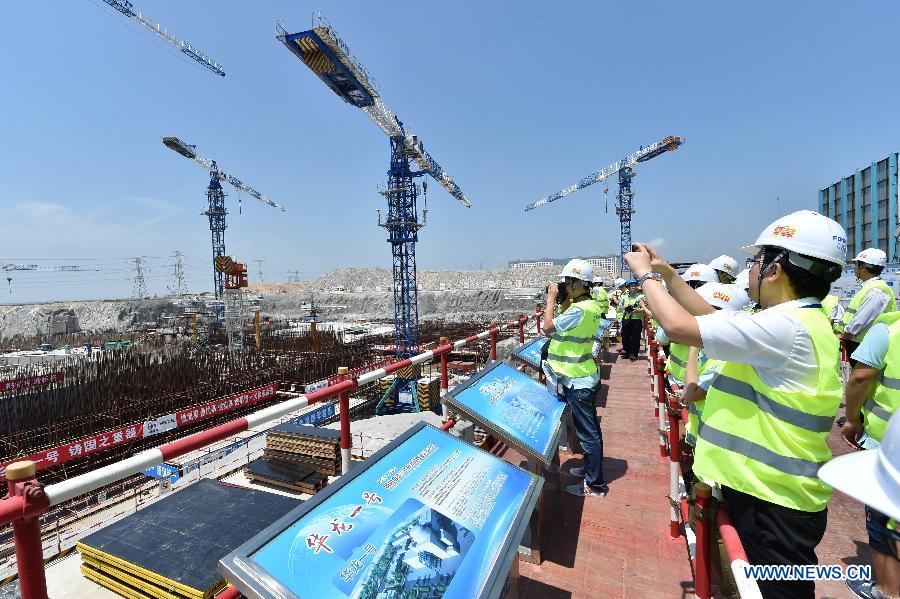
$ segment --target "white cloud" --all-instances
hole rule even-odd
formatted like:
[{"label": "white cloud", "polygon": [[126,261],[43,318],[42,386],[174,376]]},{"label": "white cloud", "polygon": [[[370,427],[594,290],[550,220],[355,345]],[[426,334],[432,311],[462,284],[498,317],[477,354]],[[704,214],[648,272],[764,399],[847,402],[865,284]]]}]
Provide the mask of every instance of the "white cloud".
[{"label": "white cloud", "polygon": [[649,243],[650,246],[656,249],[662,248],[665,244],[665,239],[664,239],[660,237],[657,237],[652,239]]}]

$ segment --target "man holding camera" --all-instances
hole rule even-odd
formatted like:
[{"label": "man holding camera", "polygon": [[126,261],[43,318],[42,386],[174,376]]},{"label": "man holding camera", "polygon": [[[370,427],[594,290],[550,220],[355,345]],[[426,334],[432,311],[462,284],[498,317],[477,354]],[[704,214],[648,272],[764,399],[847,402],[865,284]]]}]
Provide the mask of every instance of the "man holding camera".
[{"label": "man holding camera", "polygon": [[[559,275],[561,283],[548,285],[546,306],[543,318],[543,330],[550,339],[547,349],[546,364],[557,378],[557,390],[565,399],[572,413],[576,431],[584,456],[584,467],[569,470],[573,476],[585,478],[583,483],[567,486],[567,492],[576,496],[603,497],[609,491],[603,476],[603,442],[596,411],[595,392],[600,379],[592,351],[593,341],[602,317],[598,303],[589,295],[594,273],[592,267],[584,260],[572,259]],[[561,314],[554,318],[557,303],[561,303],[570,300],[570,306]]]}]

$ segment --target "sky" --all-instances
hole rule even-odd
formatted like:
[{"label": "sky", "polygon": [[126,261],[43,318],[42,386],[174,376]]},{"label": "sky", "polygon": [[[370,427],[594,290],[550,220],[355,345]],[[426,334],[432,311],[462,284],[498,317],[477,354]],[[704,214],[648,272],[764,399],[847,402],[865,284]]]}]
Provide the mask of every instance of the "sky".
[{"label": "sky", "polygon": [[211,290],[211,235],[203,211],[208,175],[199,166],[162,146],[160,137],[171,134],[197,146],[197,151],[286,208],[282,213],[228,187],[227,251],[250,265],[250,281],[258,280],[256,260],[263,260],[264,281],[285,281],[293,270],[307,280],[336,267],[390,267],[390,250],[374,209],[387,207],[376,186],[385,182],[390,155],[388,139],[362,112],[341,100],[274,38],[276,18],[292,33],[309,29],[311,12],[319,7],[381,87],[383,100],[423,141],[431,154],[462,188],[474,206],[467,210],[436,184],[429,188],[428,225],[419,233],[418,266],[423,269],[501,267],[513,259],[617,253],[620,227],[612,209],[617,182],[600,183],[527,214],[523,207],[667,135],[682,136],[685,145],[637,167],[633,239],[656,242],[671,260],[707,260],[751,242],[763,227],[782,213],[817,207],[817,190],[898,148],[900,121],[888,111],[900,88],[893,61],[900,4],[889,2],[579,2],[364,2],[192,2],[136,0],[133,5],[222,64],[228,76],[221,78],[195,64],[99,0],[5,3],[0,21],[0,63],[3,75],[0,128],[0,262],[48,265],[79,264],[92,270],[80,273],[14,272],[0,293],[0,303],[126,297],[132,295],[134,257],[146,256],[148,292],[163,295],[173,283],[173,252],[182,252],[190,292]]}]

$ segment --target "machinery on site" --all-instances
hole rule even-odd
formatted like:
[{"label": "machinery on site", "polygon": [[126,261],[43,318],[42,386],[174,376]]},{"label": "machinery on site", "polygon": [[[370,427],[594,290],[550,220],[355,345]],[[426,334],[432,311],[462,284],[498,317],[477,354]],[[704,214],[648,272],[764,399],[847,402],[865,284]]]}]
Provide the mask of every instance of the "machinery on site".
[{"label": "machinery on site", "polygon": [[[212,240],[212,248],[214,271],[214,292],[216,300],[222,300],[225,276],[224,272],[215,268],[217,258],[226,256],[224,236],[227,211],[225,207],[225,194],[220,181],[225,181],[234,187],[240,192],[244,192],[265,204],[284,212],[284,208],[278,204],[268,199],[260,193],[240,180],[227,173],[218,166],[215,160],[208,160],[197,154],[196,146],[187,144],[178,138],[169,136],[161,139],[165,146],[200,165],[210,173],[210,181],[207,189],[208,209],[200,214],[208,217]],[[221,314],[221,308],[216,307],[217,315]]]},{"label": "machinery on site", "polygon": [[647,161],[664,153],[676,150],[683,142],[682,137],[668,136],[660,141],[639,149],[621,160],[583,178],[577,183],[534,202],[525,207],[525,211],[529,211],[557,200],[579,190],[608,179],[618,173],[619,187],[615,209],[620,221],[620,271],[624,271],[624,254],[631,251],[632,244],[631,237],[631,219],[635,211],[633,205],[634,194],[631,188],[631,183],[636,174],[633,168],[636,164]]},{"label": "machinery on site", "polygon": [[[378,224],[388,231],[392,254],[395,336],[395,352],[398,357],[405,358],[417,352],[420,344],[418,311],[415,249],[419,230],[424,227],[427,216],[427,184],[416,185],[415,178],[429,175],[465,206],[470,207],[469,201],[460,188],[424,148],[423,144],[382,101],[380,91],[370,74],[351,53],[348,47],[327,21],[318,13],[313,14],[312,30],[291,34],[277,23],[277,38],[345,102],[362,110],[390,140],[391,157],[387,185],[378,191],[388,200],[388,212],[385,221],[378,210]],[[404,390],[412,381],[399,378],[390,393]],[[417,207],[419,194],[426,202],[420,222]]]},{"label": "machinery on site", "polygon": [[119,12],[140,24],[159,37],[176,48],[203,67],[224,78],[225,72],[219,64],[189,43],[169,33],[168,30],[136,10],[131,2],[127,0],[102,0],[107,4]]}]

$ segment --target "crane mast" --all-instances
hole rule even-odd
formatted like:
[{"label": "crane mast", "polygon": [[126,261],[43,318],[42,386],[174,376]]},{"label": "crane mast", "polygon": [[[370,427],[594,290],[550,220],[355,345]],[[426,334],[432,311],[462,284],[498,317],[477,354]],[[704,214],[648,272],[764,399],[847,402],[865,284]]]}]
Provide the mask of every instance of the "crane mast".
[{"label": "crane mast", "polygon": [[[162,138],[163,145],[200,165],[210,173],[210,179],[206,192],[208,208],[200,214],[208,217],[211,235],[215,300],[222,300],[226,277],[224,271],[215,267],[217,258],[226,256],[224,233],[227,227],[226,218],[228,213],[225,203],[226,195],[221,183],[223,181],[267,205],[284,212],[284,208],[245,183],[222,170],[214,160],[207,159],[197,154],[196,146],[188,144],[176,137],[168,136]],[[217,317],[222,310],[217,307]]]}]

